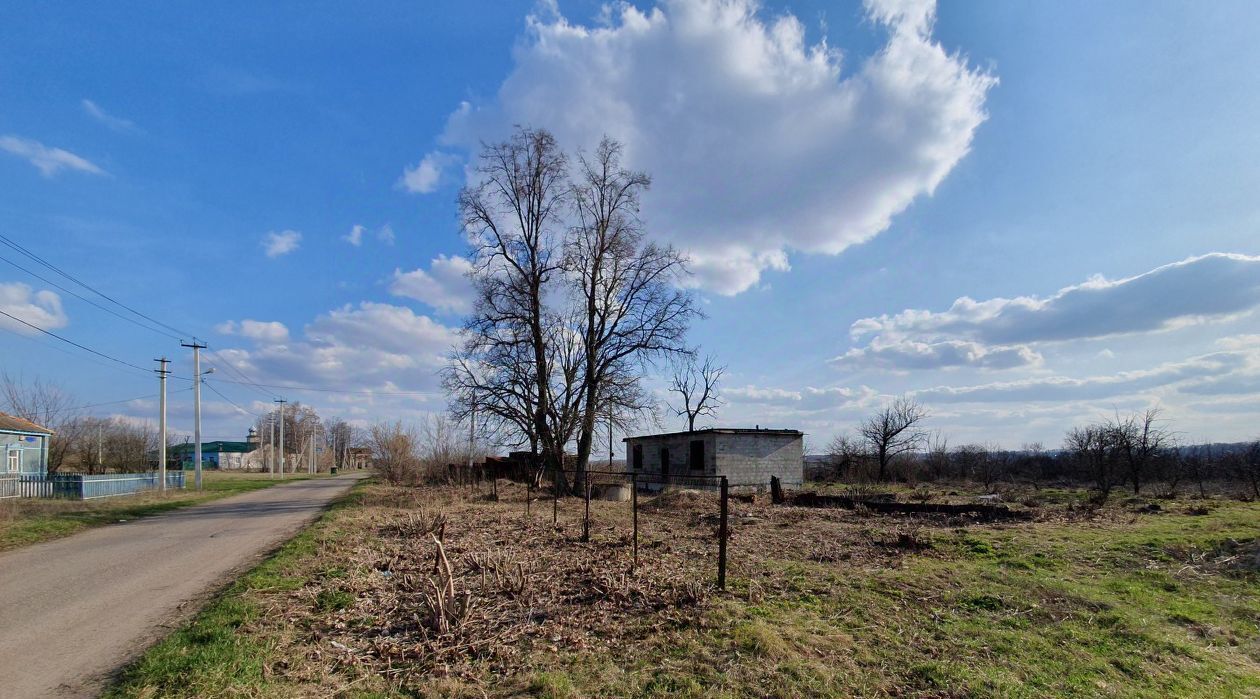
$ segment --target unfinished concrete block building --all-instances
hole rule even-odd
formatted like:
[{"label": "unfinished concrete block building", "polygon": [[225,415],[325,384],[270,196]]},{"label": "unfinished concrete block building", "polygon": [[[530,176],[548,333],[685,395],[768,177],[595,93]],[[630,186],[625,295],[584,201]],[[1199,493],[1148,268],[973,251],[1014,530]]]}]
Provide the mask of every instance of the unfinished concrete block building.
[{"label": "unfinished concrete block building", "polygon": [[673,483],[698,488],[717,487],[716,481],[709,483],[689,476],[726,476],[731,487],[748,488],[769,488],[771,476],[777,476],[785,487],[800,487],[803,482],[803,433],[797,430],[785,429],[765,429],[759,428],[719,428],[624,438],[629,468],[634,472],[645,475],[643,487],[654,488]]}]

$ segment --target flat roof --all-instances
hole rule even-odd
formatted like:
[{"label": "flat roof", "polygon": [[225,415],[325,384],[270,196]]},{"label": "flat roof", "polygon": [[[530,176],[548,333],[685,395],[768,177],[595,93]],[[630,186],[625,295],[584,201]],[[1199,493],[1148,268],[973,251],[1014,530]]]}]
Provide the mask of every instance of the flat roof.
[{"label": "flat roof", "polygon": [[793,429],[745,428],[706,428],[706,429],[636,436],[623,438],[623,442],[640,439],[671,437],[690,435],[717,434],[759,434],[779,436],[804,436],[803,432]]}]

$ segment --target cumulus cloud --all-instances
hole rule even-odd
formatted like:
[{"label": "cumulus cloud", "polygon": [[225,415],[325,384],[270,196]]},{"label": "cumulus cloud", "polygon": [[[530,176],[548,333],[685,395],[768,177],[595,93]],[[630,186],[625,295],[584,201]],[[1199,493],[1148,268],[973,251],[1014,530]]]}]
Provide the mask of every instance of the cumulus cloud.
[{"label": "cumulus cloud", "polygon": [[289,339],[289,330],[284,324],[277,321],[261,321],[246,319],[238,323],[230,320],[215,326],[215,331],[225,335],[237,335],[258,341],[262,343],[283,343]]},{"label": "cumulus cloud", "polygon": [[997,345],[1062,341],[1165,330],[1207,320],[1219,319],[1255,309],[1260,303],[1260,256],[1214,253],[1166,265],[1136,276],[1112,281],[1099,276],[1077,285],[1067,287],[1048,297],[1028,296],[977,301],[965,296],[956,300],[947,311],[907,310],[892,316],[887,315],[859,320],[850,327],[853,338],[873,335],[887,341],[910,338],[922,341],[959,339]]},{"label": "cumulus cloud", "polygon": [[116,131],[124,132],[137,131],[136,125],[130,120],[115,116],[108,113],[92,100],[84,98],[81,102],[81,106],[84,112],[97,121]]},{"label": "cumulus cloud", "polygon": [[417,269],[405,273],[396,268],[389,290],[392,294],[421,301],[435,309],[455,313],[467,313],[472,307],[474,292],[472,282],[468,275],[473,267],[465,257],[440,255],[431,261],[429,270]]},{"label": "cumulus cloud", "polygon": [[298,249],[303,235],[299,231],[285,230],[280,232],[270,231],[263,238],[262,243],[266,256],[270,258],[274,258],[288,254]]},{"label": "cumulus cloud", "polygon": [[[49,290],[36,290],[24,283],[15,282],[11,283],[0,283],[0,310],[21,320],[46,330],[64,327],[69,322],[62,306],[59,294]],[[0,315],[0,327],[28,335],[38,334],[32,328],[6,316]]]},{"label": "cumulus cloud", "polygon": [[1041,355],[1026,345],[1004,346],[985,346],[972,341],[949,340],[934,342],[921,342],[904,340],[886,341],[879,338],[865,347],[853,348],[830,361],[833,365],[847,369],[876,369],[897,371],[941,369],[968,367],[987,369],[1007,369],[1036,366],[1042,363]]},{"label": "cumulus cloud", "polygon": [[358,247],[362,245],[363,235],[366,229],[361,225],[354,225],[348,234],[341,238],[353,246]]},{"label": "cumulus cloud", "polygon": [[[279,324],[259,323],[250,331],[246,331],[246,320],[235,328],[241,335],[254,331],[262,340],[255,349],[233,348],[217,350],[217,355],[256,380],[266,383],[313,385],[349,390],[437,390],[436,372],[456,338],[454,331],[426,316],[417,314],[409,308],[379,303],[364,302],[356,306],[347,305],[320,315],[304,327],[301,338],[288,341],[288,330]],[[280,340],[281,328],[286,339]]]},{"label": "cumulus cloud", "polygon": [[[602,24],[582,27],[555,13],[527,18],[527,33],[514,50],[514,68],[489,104],[463,104],[450,117],[441,142],[473,153],[482,141],[501,139],[514,123],[549,127],[567,147],[591,148],[606,134],[624,143],[627,164],[650,172],[656,180],[643,205],[649,226],[691,253],[699,284],[720,293],[733,294],[756,285],[763,271],[787,269],[789,251],[834,254],[877,235],[917,198],[931,193],[969,149],[976,129],[985,120],[984,101],[996,78],[970,67],[964,58],[947,53],[930,35],[936,6],[929,2],[869,0],[866,11],[885,39],[878,51],[850,65],[827,43],[806,44],[803,24],[793,15],[763,16],[754,0],[663,0],[647,11],[625,3],[608,10]],[[423,161],[404,176],[404,186],[420,192],[436,186],[435,170]]]},{"label": "cumulus cloud", "polygon": [[64,170],[68,170],[103,176],[106,172],[93,163],[82,157],[60,148],[48,147],[37,141],[10,135],[0,136],[0,151],[4,151],[26,160],[46,178],[50,178]]},{"label": "cumulus cloud", "polygon": [[1216,352],[1180,361],[1163,363],[1151,369],[1120,372],[1116,374],[1077,378],[1054,376],[968,386],[942,386],[916,391],[913,395],[926,402],[1020,402],[1093,400],[1131,394],[1183,383],[1191,384],[1201,380],[1230,375],[1246,369],[1252,359],[1247,352]]},{"label": "cumulus cloud", "polygon": [[812,412],[833,410],[864,405],[879,394],[865,385],[856,389],[847,387],[808,387],[798,390],[770,387],[749,386],[724,389],[722,395],[734,405],[745,404],[786,408],[799,412]]},{"label": "cumulus cloud", "polygon": [[425,155],[416,165],[405,168],[402,176],[396,186],[408,192],[424,194],[430,193],[436,190],[441,182],[443,170],[448,166],[458,163],[460,159],[453,154],[434,151]]}]

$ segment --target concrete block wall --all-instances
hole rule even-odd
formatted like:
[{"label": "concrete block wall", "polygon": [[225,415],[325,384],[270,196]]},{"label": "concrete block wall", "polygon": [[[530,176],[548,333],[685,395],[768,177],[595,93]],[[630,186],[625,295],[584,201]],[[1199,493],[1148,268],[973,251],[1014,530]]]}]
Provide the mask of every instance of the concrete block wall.
[{"label": "concrete block wall", "polygon": [[[803,436],[768,432],[724,433],[720,432],[698,432],[633,438],[626,442],[629,467],[633,469],[633,453],[635,445],[641,445],[643,452],[643,464],[640,473],[657,475],[661,474],[661,447],[669,449],[669,475],[684,481],[687,475],[727,476],[731,486],[768,488],[771,476],[778,476],[786,487],[800,487],[803,482]],[[693,440],[703,440],[705,444],[705,466],[702,472],[689,469],[690,445]],[[703,483],[694,483],[687,487],[703,487]]]},{"label": "concrete block wall", "polygon": [[750,486],[768,488],[771,476],[778,476],[785,487],[794,488],[800,487],[803,482],[803,437],[799,435],[788,435],[768,433],[717,434],[718,475],[726,475],[732,486]]}]

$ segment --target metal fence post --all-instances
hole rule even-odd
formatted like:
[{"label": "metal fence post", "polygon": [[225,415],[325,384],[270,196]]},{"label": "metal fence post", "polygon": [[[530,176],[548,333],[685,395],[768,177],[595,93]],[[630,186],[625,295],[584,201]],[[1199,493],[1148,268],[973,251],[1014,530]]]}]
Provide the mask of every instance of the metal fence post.
[{"label": "metal fence post", "polygon": [[631,478],[632,496],[631,494],[632,508],[633,534],[633,555],[631,572],[637,571],[639,534],[637,499],[637,475],[632,474]]},{"label": "metal fence post", "polygon": [[583,479],[584,483],[584,488],[585,510],[583,522],[583,530],[582,541],[589,541],[590,537],[590,506],[591,488],[590,475],[588,472]]},{"label": "metal fence post", "polygon": [[718,578],[718,589],[726,590],[727,549],[728,527],[728,480],[726,476],[722,476],[720,486],[720,512],[719,535]]}]

